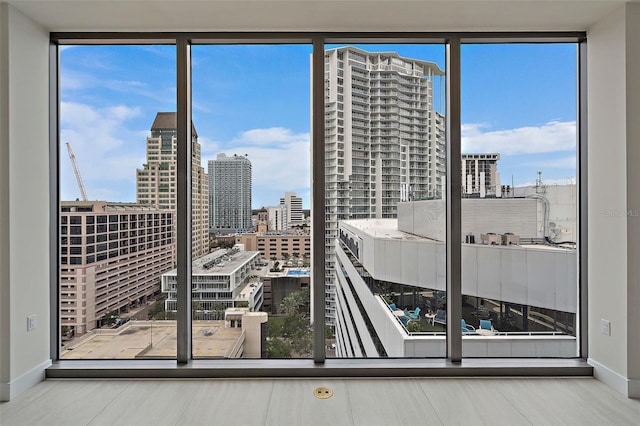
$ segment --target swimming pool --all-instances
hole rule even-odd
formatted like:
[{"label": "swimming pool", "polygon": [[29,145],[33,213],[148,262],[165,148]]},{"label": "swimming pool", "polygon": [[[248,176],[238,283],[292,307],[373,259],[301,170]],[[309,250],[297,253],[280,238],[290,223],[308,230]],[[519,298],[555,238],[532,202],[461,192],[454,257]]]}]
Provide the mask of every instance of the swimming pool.
[{"label": "swimming pool", "polygon": [[288,270],[287,275],[290,276],[309,276],[309,271],[307,270]]}]

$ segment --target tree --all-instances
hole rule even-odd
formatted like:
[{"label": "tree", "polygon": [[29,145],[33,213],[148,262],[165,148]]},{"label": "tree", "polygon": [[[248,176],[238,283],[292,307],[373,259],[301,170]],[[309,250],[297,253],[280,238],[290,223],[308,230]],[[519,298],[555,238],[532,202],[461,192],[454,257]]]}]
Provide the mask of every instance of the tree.
[{"label": "tree", "polygon": [[275,338],[267,341],[267,354],[268,358],[291,358],[292,352],[292,345],[278,338]]},{"label": "tree", "polygon": [[285,336],[290,343],[293,350],[298,356],[305,357],[311,354],[312,346],[312,333],[309,321],[301,314],[294,314],[286,317],[282,326],[283,336]]},{"label": "tree", "polygon": [[223,318],[223,314],[225,310],[224,304],[221,302],[217,301],[212,303],[212,305],[211,309],[214,315],[214,318],[218,320]]},{"label": "tree", "polygon": [[196,320],[201,319],[202,313],[202,306],[200,301],[198,301],[194,300],[193,302],[192,300],[192,320]]},{"label": "tree", "polygon": [[293,292],[282,299],[278,309],[278,313],[286,315],[294,315],[298,313],[301,306],[303,305],[304,301],[298,292]]},{"label": "tree", "polygon": [[270,339],[278,337],[282,337],[283,333],[282,328],[282,321],[277,321],[275,318],[277,317],[269,317],[266,326],[266,333],[267,339]]},{"label": "tree", "polygon": [[283,258],[281,259],[287,260],[289,257],[289,253],[287,252],[282,252],[281,257]]},{"label": "tree", "polygon": [[118,312],[116,310],[112,310],[104,315],[102,325],[105,326],[110,326],[112,325],[118,320],[119,316]]},{"label": "tree", "polygon": [[148,319],[150,319],[154,318],[159,319],[157,315],[165,313],[164,312],[164,298],[159,298],[161,299],[156,300],[152,306],[151,306],[147,312]]}]

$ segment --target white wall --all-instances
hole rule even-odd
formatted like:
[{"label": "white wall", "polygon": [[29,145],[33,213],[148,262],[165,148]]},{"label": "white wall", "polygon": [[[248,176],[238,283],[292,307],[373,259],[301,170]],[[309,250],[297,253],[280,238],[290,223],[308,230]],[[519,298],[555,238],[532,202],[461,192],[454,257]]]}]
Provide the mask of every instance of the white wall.
[{"label": "white wall", "polygon": [[[462,14],[459,2],[403,2],[401,12],[392,1],[372,3],[377,7],[367,8],[362,1],[340,2],[340,13],[328,2],[315,2],[312,7],[292,7],[286,2],[251,2],[251,14],[243,2],[165,2],[149,7],[150,2],[96,1],[78,8],[78,2],[22,2],[20,7],[57,30],[233,30],[374,30],[415,31],[488,30],[584,30],[586,22],[597,22],[589,31],[589,244],[590,358],[612,374],[614,384],[622,382],[638,396],[640,375],[639,298],[640,264],[638,218],[607,218],[601,213],[606,209],[638,209],[638,168],[632,163],[638,159],[638,118],[639,83],[638,79],[638,4],[630,4],[607,18],[602,17],[616,2],[600,1],[530,2],[465,2]],[[48,279],[47,154],[47,70],[47,33],[3,2],[0,6],[0,383],[3,398],[32,371],[46,362],[48,342]],[[39,328],[28,335],[25,330],[26,314],[38,314]],[[599,318],[612,320],[612,337],[599,334]],[[211,13],[202,13],[202,7],[208,7]]]},{"label": "white wall", "polygon": [[[588,216],[589,338],[589,360],[595,367],[596,376],[624,394],[640,396],[640,339],[638,323],[640,272],[638,261],[640,257],[640,224],[640,217],[626,214],[610,214],[639,209],[637,192],[640,175],[637,163],[639,150],[640,130],[638,122],[640,87],[638,80],[640,74],[639,57],[640,21],[639,4],[630,4],[620,8],[588,30],[588,177],[589,181]],[[611,321],[611,335],[605,335],[600,332],[600,319]]]},{"label": "white wall", "polygon": [[[469,234],[474,234],[476,243],[480,243],[481,234],[492,233],[500,234],[512,233],[523,238],[542,238],[544,235],[542,226],[543,222],[542,202],[531,198],[488,198],[484,199],[462,199],[462,232],[463,238]],[[398,203],[398,229],[405,232],[423,236],[441,241],[445,241],[446,225],[446,208],[444,200],[424,200],[412,202]],[[552,212],[555,206],[551,205]]]},{"label": "white wall", "polygon": [[0,400],[7,400],[6,384],[10,381],[10,347],[9,343],[11,337],[9,315],[10,300],[9,283],[9,271],[10,249],[8,236],[9,232],[9,157],[8,100],[9,81],[8,72],[8,13],[9,5],[0,3]]},{"label": "white wall", "polygon": [[640,191],[638,185],[640,181],[640,119],[640,68],[640,3],[627,5],[626,33],[627,37],[626,51],[627,81],[627,189],[628,205],[635,213],[627,217],[627,248],[630,261],[627,267],[629,279],[627,293],[628,322],[630,326],[627,331],[628,353],[628,377],[631,381],[628,394],[640,398],[640,326],[640,267],[640,209]]},{"label": "white wall", "polygon": [[[496,246],[477,244],[462,244],[462,294],[575,313],[577,309],[577,255],[575,250],[552,249],[544,247]],[[418,287],[439,290],[446,290],[446,243],[422,239],[397,239],[386,237],[376,237],[345,222],[340,227],[347,229],[362,239],[360,263],[376,279]]]},{"label": "white wall", "polygon": [[[0,298],[2,305],[0,320],[2,324],[2,356],[0,360],[1,400],[8,400],[43,378],[45,369],[49,364],[49,200],[48,69],[48,32],[31,21],[11,6],[1,4],[2,27],[1,58],[2,75],[0,81],[2,96],[0,96],[1,134],[0,179],[2,183],[0,218],[2,240],[0,252]],[[27,333],[27,315],[37,315],[37,329]]]}]

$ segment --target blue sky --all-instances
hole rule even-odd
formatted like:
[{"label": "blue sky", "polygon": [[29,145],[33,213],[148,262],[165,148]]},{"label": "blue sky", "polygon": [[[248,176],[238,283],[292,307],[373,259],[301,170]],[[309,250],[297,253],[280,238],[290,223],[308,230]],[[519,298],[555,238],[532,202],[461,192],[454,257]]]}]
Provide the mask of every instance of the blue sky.
[{"label": "blue sky", "polygon": [[[274,205],[286,191],[295,191],[303,197],[305,209],[309,207],[309,138],[310,118],[309,57],[312,47],[304,45],[280,46],[194,46],[192,51],[193,67],[193,118],[202,148],[202,167],[219,153],[248,155],[253,167],[253,206]],[[541,171],[544,183],[566,183],[575,177],[576,45],[543,45],[465,45],[462,49],[462,94],[463,152],[498,152],[502,155],[498,167],[503,183],[530,184],[535,182],[537,169]],[[145,140],[157,111],[175,111],[175,46],[72,46],[61,51],[61,142],[71,142],[89,198],[113,201],[135,201],[135,170],[145,162]],[[444,47],[436,45],[359,45],[369,51],[395,51],[402,55],[436,62],[444,70]],[[61,152],[61,200],[75,199],[80,195],[64,145]]]}]

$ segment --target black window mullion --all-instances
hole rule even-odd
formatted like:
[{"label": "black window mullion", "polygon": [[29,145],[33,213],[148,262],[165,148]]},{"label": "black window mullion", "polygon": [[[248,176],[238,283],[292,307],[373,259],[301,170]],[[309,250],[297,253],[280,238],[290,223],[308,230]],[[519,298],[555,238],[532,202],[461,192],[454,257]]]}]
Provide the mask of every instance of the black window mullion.
[{"label": "black window mullion", "polygon": [[190,41],[184,36],[177,39],[177,147],[177,220],[176,229],[177,251],[177,311],[176,315],[177,325],[177,362],[181,364],[188,363],[192,357],[191,279],[192,265],[191,216],[192,194],[191,186],[192,174],[191,160],[192,148],[191,139],[192,135],[191,118],[191,48]]},{"label": "black window mullion", "polygon": [[462,315],[461,270],[462,265],[461,226],[462,185],[461,174],[461,50],[460,38],[454,35],[448,42],[446,52],[446,100],[447,110],[446,125],[447,140],[446,201],[446,264],[447,306],[447,358],[452,362],[459,363],[462,359],[462,333],[460,324]]},{"label": "black window mullion", "polygon": [[311,143],[312,161],[311,167],[312,181],[312,235],[313,249],[312,253],[313,311],[313,332],[314,340],[313,355],[315,363],[323,364],[326,358],[325,343],[325,217],[325,169],[324,126],[324,39],[316,36],[313,40],[312,69],[312,139]]}]

